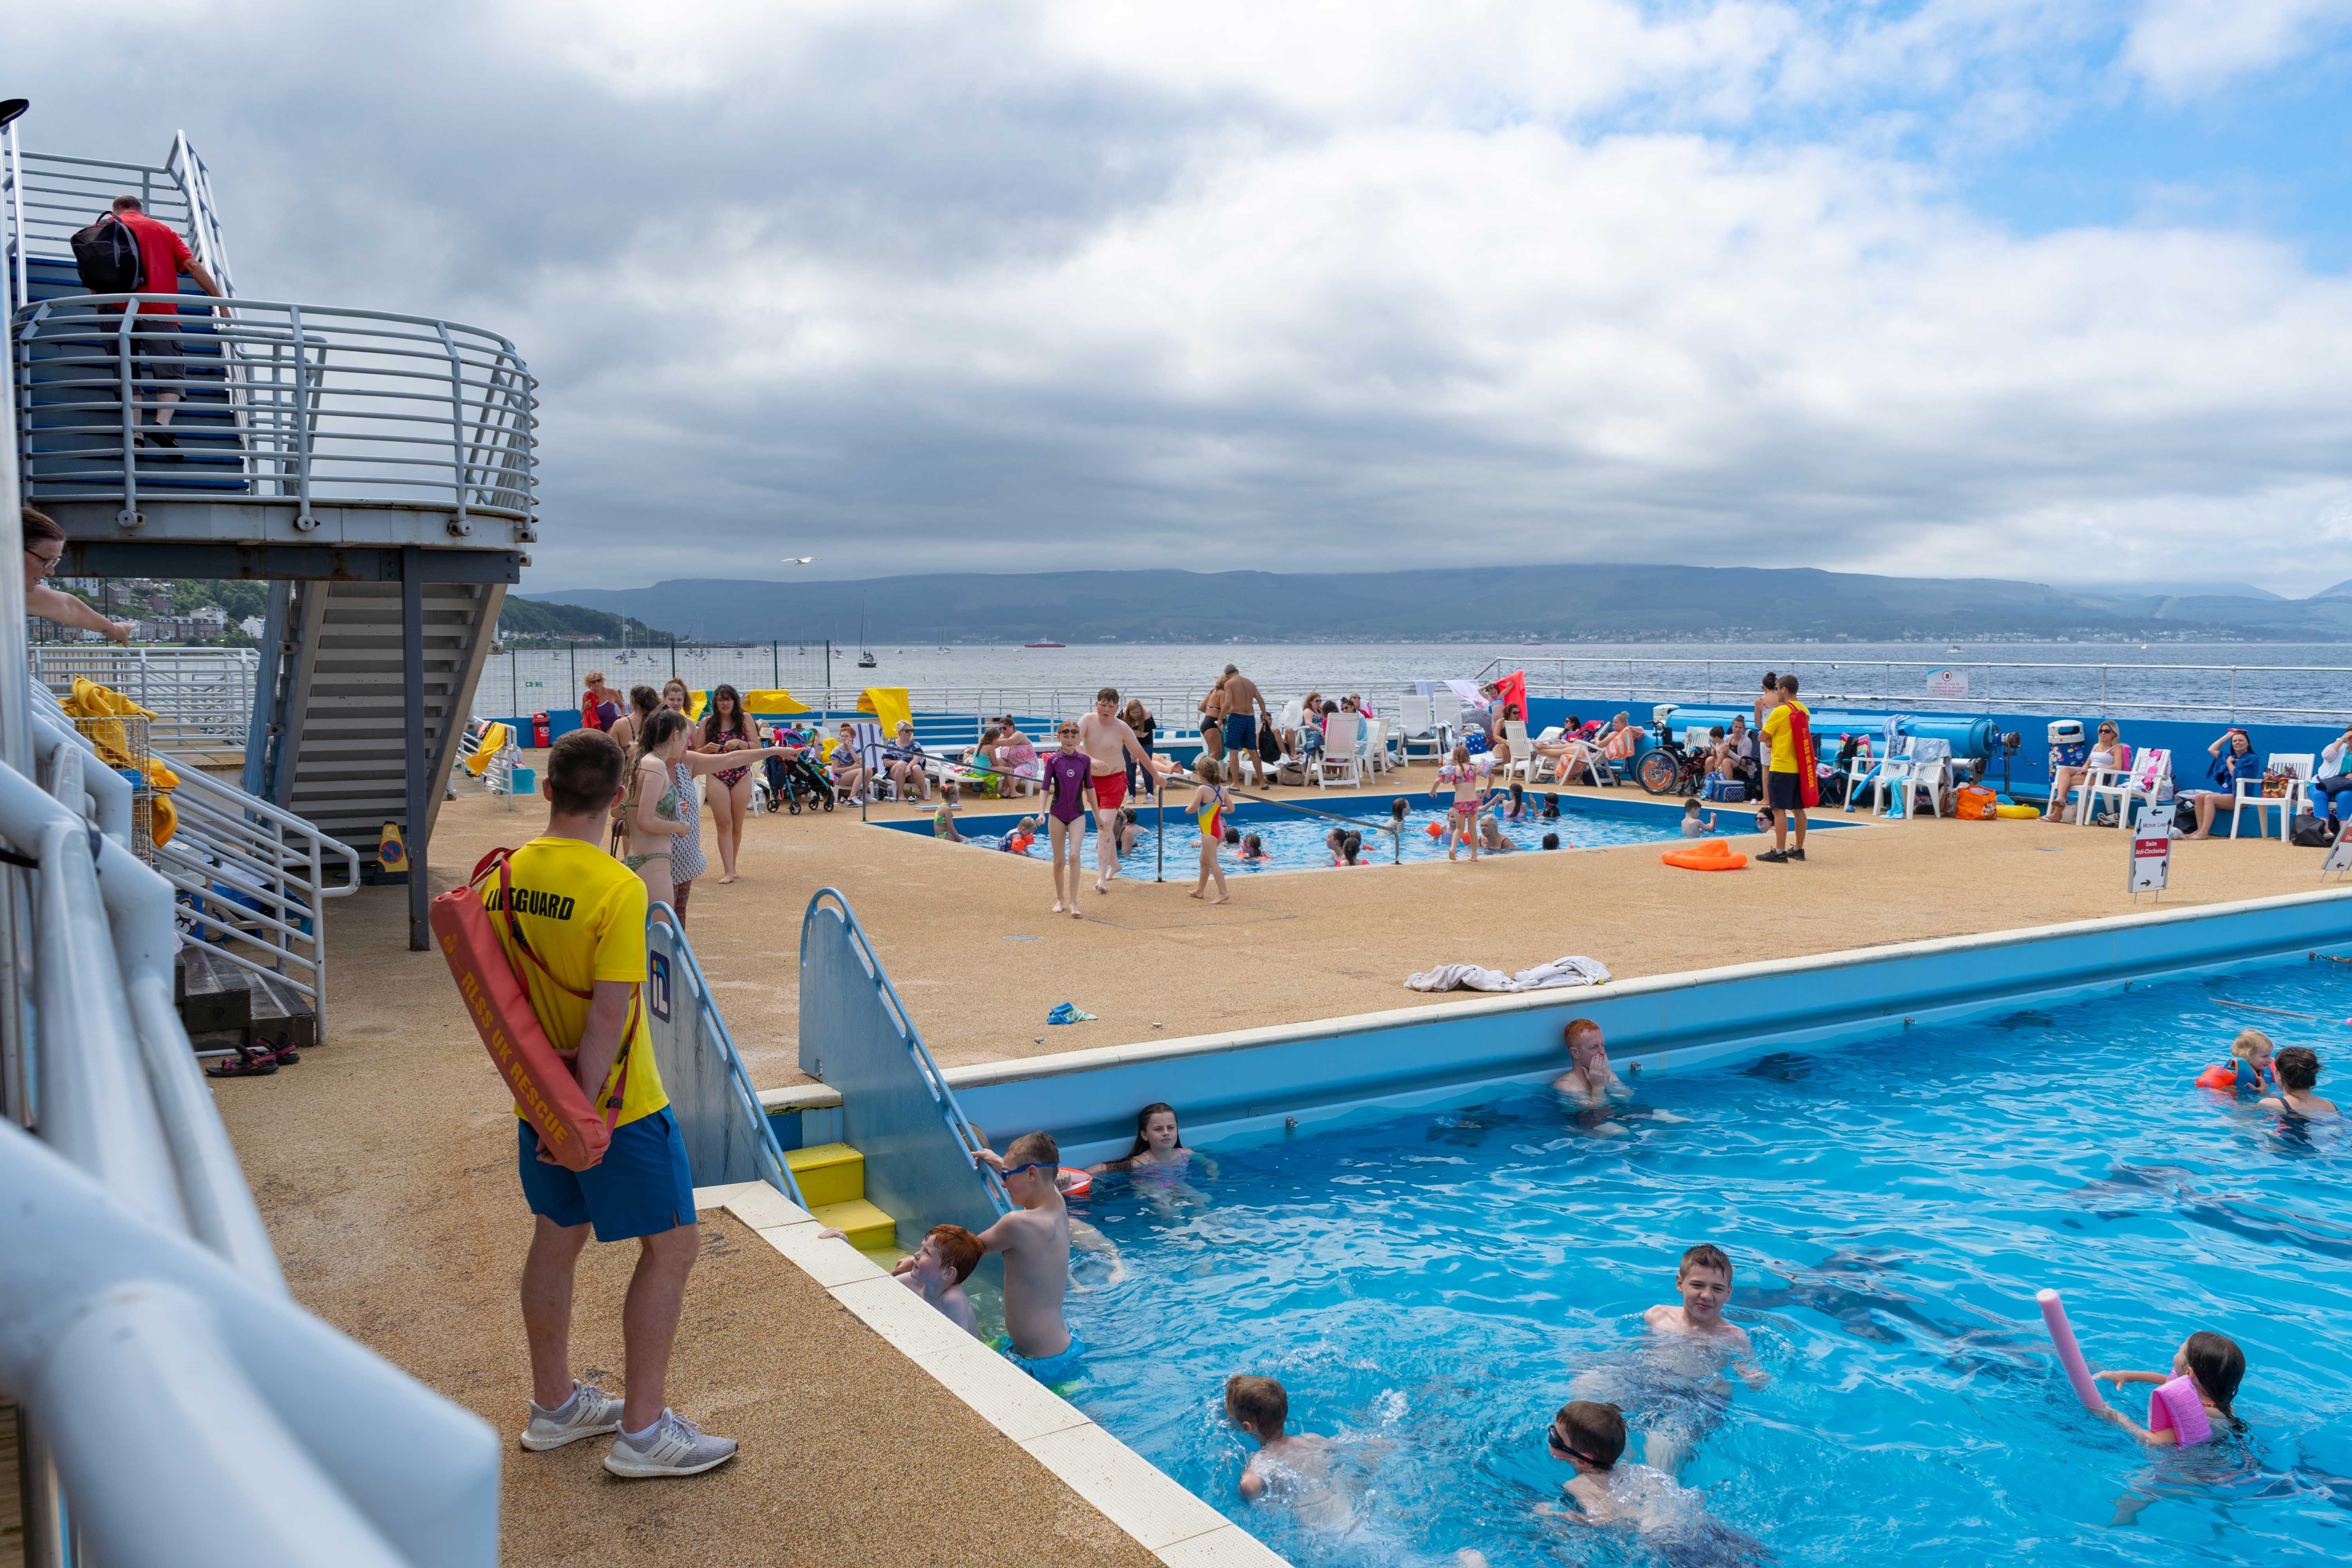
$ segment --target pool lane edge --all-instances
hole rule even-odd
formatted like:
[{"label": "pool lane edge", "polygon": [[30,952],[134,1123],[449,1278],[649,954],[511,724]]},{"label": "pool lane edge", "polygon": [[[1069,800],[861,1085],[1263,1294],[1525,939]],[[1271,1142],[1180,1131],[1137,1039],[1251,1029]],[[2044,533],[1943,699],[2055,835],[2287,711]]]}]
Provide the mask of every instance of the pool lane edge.
[{"label": "pool lane edge", "polygon": [[843,1240],[821,1237],[819,1222],[765,1184],[755,1182],[696,1189],[697,1209],[723,1208],[919,1369],[1021,1447],[1072,1491],[1170,1568],[1290,1568],[1288,1562],[1169,1477],[1080,1411],[961,1329]]},{"label": "pool lane edge", "polygon": [[[1080,1163],[1126,1152],[1134,1106],[1162,1100],[1186,1107],[1187,1130],[1204,1139],[1247,1135],[1343,1115],[1369,1105],[1402,1110],[1556,1074],[1561,1068],[1553,1018],[1590,1014],[1610,1033],[1616,1059],[1653,1073],[1860,1038],[2178,974],[2271,962],[2319,947],[2352,945],[2352,885],[2307,892],[1911,942],[1643,977],[1603,985],[1474,997],[1469,1000],[948,1068],[943,1075],[975,1121],[987,1127],[1047,1128],[1062,1140],[1065,1161]],[[1247,1088],[1238,1064],[1214,1059],[1251,1052]],[[807,1095],[807,1087],[761,1096]]]}]

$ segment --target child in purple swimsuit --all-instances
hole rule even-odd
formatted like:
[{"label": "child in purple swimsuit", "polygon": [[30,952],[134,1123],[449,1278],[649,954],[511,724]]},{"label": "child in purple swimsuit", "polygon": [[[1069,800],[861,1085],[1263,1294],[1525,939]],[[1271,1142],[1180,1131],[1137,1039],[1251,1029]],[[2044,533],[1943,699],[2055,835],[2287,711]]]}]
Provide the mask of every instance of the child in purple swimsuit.
[{"label": "child in purple swimsuit", "polygon": [[1085,817],[1095,802],[1090,757],[1079,748],[1079,731],[1075,721],[1064,721],[1058,731],[1059,748],[1043,761],[1043,792],[1046,800],[1055,897],[1052,911],[1082,918],[1078,895],[1081,876],[1080,854],[1085,834]]}]

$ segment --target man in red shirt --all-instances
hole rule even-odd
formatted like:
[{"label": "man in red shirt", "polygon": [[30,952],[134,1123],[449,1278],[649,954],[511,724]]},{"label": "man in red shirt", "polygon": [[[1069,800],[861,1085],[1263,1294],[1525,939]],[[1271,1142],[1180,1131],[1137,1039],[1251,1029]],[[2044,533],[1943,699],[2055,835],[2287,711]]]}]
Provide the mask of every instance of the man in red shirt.
[{"label": "man in red shirt", "polygon": [[[177,324],[178,306],[166,300],[141,300],[131,339],[131,376],[147,378],[157,384],[152,434],[133,437],[135,445],[175,447],[176,439],[165,433],[187,380]],[[112,216],[131,232],[140,247],[146,294],[177,294],[179,273],[187,272],[210,296],[226,299],[226,294],[177,232],[143,214],[141,198],[128,194],[116,196],[111,205]],[[100,308],[119,313],[120,306]]]}]

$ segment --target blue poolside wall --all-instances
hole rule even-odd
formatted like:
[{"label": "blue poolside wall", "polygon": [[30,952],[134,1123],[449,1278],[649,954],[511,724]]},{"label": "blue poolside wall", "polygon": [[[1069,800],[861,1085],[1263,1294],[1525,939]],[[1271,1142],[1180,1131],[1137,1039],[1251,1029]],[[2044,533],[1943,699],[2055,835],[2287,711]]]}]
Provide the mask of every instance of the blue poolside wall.
[{"label": "blue poolside wall", "polygon": [[2090,994],[2163,975],[2304,959],[2314,952],[2352,952],[2352,887],[2218,907],[2148,911],[2117,918],[1637,980],[1591,988],[1499,996],[1177,1041],[1151,1042],[947,1069],[946,1077],[970,1116],[991,1130],[1051,1130],[1072,1164],[1125,1152],[1139,1107],[1159,1100],[1178,1105],[1192,1140],[1283,1133],[1287,1119],[1305,1125],[1376,1108],[1471,1102],[1506,1081],[1538,1081],[1566,1068],[1560,1028],[1572,1016],[1601,1023],[1621,1071],[1653,1074],[1799,1048],[1822,1049],[1904,1029]]}]

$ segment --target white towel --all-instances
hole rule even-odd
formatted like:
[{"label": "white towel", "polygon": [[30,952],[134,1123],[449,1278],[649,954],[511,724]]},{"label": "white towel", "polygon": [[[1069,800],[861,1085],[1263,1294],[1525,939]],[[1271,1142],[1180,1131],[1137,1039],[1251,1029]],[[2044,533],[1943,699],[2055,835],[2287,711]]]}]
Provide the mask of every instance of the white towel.
[{"label": "white towel", "polygon": [[1591,958],[1570,955],[1512,974],[1472,964],[1447,964],[1407,977],[1406,984],[1412,990],[1433,993],[1459,989],[1503,993],[1600,984],[1612,978],[1606,966]]}]

